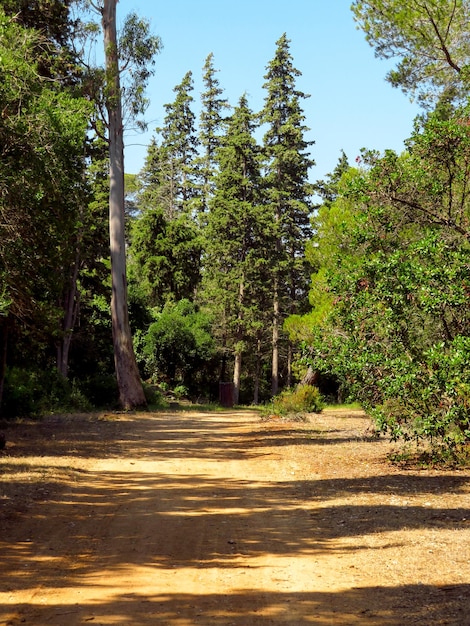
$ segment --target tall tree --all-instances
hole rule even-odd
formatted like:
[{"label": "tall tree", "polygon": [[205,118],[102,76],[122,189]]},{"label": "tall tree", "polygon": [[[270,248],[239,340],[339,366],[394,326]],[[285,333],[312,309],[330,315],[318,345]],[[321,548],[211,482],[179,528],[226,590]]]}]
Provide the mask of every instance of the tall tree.
[{"label": "tall tree", "polygon": [[217,152],[218,172],[215,178],[215,194],[209,205],[208,222],[205,230],[204,287],[202,296],[213,313],[219,341],[233,356],[234,402],[238,402],[240,387],[243,354],[256,351],[255,338],[263,320],[261,308],[265,263],[270,245],[270,216],[261,201],[260,149],[253,136],[256,125],[254,116],[248,105],[246,96],[242,96],[227,124],[227,131]]},{"label": "tall tree", "polygon": [[174,88],[176,96],[173,102],[165,105],[166,114],[162,128],[158,128],[157,132],[160,136],[160,143],[153,139],[149,148],[144,168],[141,174],[142,186],[142,198],[145,204],[153,203],[154,208],[158,205],[164,208],[167,219],[171,220],[184,213],[190,215],[194,213],[196,199],[199,193],[198,169],[196,159],[198,152],[198,143],[195,125],[196,118],[192,108],[194,100],[192,95],[193,87],[192,72],[187,72],[181,83]]},{"label": "tall tree", "polygon": [[366,34],[367,41],[374,47],[377,56],[384,59],[395,58],[400,59],[396,68],[391,70],[386,77],[393,85],[402,88],[404,92],[417,95],[422,102],[431,101],[443,96],[460,99],[466,97],[470,88],[468,68],[470,64],[470,42],[468,36],[468,25],[470,18],[470,2],[466,0],[414,0],[404,3],[399,0],[357,0],[351,5],[356,21]]},{"label": "tall tree", "polygon": [[[272,296],[273,308],[272,331],[272,394],[277,394],[279,387],[279,356],[281,328],[286,315],[294,313],[305,300],[308,283],[308,269],[305,262],[304,247],[311,234],[310,220],[312,187],[308,180],[309,170],[314,163],[307,150],[312,143],[304,137],[308,129],[304,124],[305,117],[300,104],[301,100],[308,96],[296,88],[296,80],[302,73],[294,67],[287,37],[284,33],[277,43],[275,55],[267,68],[264,87],[267,93],[261,119],[268,127],[264,136],[265,174],[264,184],[268,201],[272,208],[277,235],[272,257]],[[287,377],[289,382],[290,375],[288,355],[287,364]]]},{"label": "tall tree", "polygon": [[201,209],[204,214],[207,210],[207,205],[214,192],[213,179],[216,172],[216,153],[221,141],[221,132],[223,131],[224,113],[229,107],[228,101],[222,97],[223,91],[216,76],[216,72],[213,62],[213,55],[211,52],[206,59],[203,71],[204,90],[201,96],[202,109],[200,115],[200,124],[199,139],[202,150],[201,163],[202,190],[201,195]]},{"label": "tall tree", "polygon": [[33,337],[37,347],[36,360],[44,367],[50,366],[46,355],[59,335],[62,291],[68,280],[68,271],[75,252],[73,243],[78,229],[79,209],[86,199],[86,186],[83,181],[86,134],[90,105],[59,79],[51,81],[41,73],[41,68],[48,67],[51,42],[35,30],[22,27],[16,20],[0,13],[0,51],[3,73],[0,89],[2,112],[0,123],[0,150],[2,161],[0,173],[0,291],[3,302],[0,324],[0,386],[5,364],[8,332],[17,329],[16,359],[19,355],[23,337],[27,335],[29,345],[27,366],[31,366],[29,354]]},{"label": "tall tree", "polygon": [[[117,0],[103,0],[102,4],[91,4],[100,12],[103,32],[105,53],[105,69],[104,102],[106,109],[106,117],[105,122],[108,134],[110,170],[109,222],[112,288],[111,310],[116,373],[119,389],[121,406],[128,409],[144,406],[146,402],[134,353],[128,315],[125,228],[124,155],[123,126],[123,101],[129,105],[128,110],[134,119],[143,112],[147,103],[143,96],[144,86],[150,74],[149,68],[160,45],[159,39],[149,34],[148,23],[140,20],[133,14],[127,17],[120,42],[117,37],[116,14]],[[121,89],[121,71],[132,66],[132,82],[127,88]]]},{"label": "tall tree", "polygon": [[120,401],[123,407],[129,409],[145,405],[146,403],[134,354],[128,314],[125,239],[124,149],[118,50],[116,23],[116,0],[105,0],[101,9],[106,63],[106,82],[107,96],[106,101],[108,121],[110,195],[109,196],[109,222],[112,288],[111,311],[116,372],[120,394]]}]

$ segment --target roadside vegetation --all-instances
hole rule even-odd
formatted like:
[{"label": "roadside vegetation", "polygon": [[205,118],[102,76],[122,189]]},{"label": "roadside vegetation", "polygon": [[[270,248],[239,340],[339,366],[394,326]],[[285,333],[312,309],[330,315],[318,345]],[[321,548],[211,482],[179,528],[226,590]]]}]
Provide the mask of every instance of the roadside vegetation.
[{"label": "roadside vegetation", "polygon": [[[356,403],[370,415],[374,431],[403,444],[403,457],[419,454],[424,459],[468,464],[470,435],[470,143],[468,0],[416,1],[381,0],[352,2],[353,16],[378,56],[398,60],[387,79],[424,105],[402,154],[365,148],[352,165],[344,153],[339,155],[336,169],[323,180],[313,182],[314,150],[301,103],[309,96],[298,89],[297,70],[286,33],[277,40],[260,81],[266,93],[261,111],[253,111],[245,94],[234,104],[225,98],[212,53],[205,59],[199,118],[195,114],[194,80],[190,70],[175,87],[160,128],[156,129],[141,173],[126,176],[123,202],[113,196],[116,181],[108,179],[115,113],[140,124],[146,108],[145,87],[161,43],[145,20],[131,14],[106,67],[89,67],[87,59],[102,26],[90,13],[93,4],[112,15],[117,1],[28,3],[11,0],[0,8],[0,55],[4,72],[0,87],[0,404],[2,418],[98,408],[166,408],[186,402],[213,407],[220,401],[220,383],[231,384],[231,404],[261,406],[266,413],[297,420],[332,403]],[[119,242],[110,245],[125,252],[118,259],[109,257],[109,219],[120,224]],[[132,84],[125,84],[122,68],[132,66]]]}]

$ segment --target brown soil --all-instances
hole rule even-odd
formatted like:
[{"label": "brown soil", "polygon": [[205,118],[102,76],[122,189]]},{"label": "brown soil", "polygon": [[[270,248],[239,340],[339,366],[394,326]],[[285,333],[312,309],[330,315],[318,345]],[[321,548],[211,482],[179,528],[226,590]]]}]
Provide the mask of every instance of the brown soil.
[{"label": "brown soil", "polygon": [[326,411],[305,424],[276,421],[262,422],[254,411],[215,413],[180,412],[81,416],[54,416],[42,421],[6,425],[7,446],[0,456],[1,483],[0,490],[0,624],[45,626],[104,625],[228,626],[303,625],[470,625],[470,471],[407,470],[390,465],[386,459],[391,444],[367,436],[368,421],[361,412]]}]

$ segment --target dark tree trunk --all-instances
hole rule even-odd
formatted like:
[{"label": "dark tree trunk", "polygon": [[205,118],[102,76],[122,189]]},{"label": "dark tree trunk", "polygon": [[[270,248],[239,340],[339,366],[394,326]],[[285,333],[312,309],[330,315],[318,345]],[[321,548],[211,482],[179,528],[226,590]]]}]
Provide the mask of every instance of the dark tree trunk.
[{"label": "dark tree trunk", "polygon": [[7,316],[0,324],[0,415],[3,396],[5,378],[6,374],[7,354],[8,339],[9,321]]}]

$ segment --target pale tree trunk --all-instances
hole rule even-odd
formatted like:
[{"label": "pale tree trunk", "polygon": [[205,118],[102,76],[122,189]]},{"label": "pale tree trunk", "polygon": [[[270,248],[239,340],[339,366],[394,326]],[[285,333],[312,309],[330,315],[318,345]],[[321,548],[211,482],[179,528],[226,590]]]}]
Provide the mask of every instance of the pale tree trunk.
[{"label": "pale tree trunk", "polygon": [[260,374],[261,372],[261,340],[258,338],[257,345],[256,361],[255,370],[254,384],[253,399],[253,404],[258,405],[259,403]]},{"label": "pale tree trunk", "polygon": [[104,0],[102,18],[106,63],[107,85],[107,104],[109,131],[110,189],[109,202],[109,221],[112,288],[111,311],[115,365],[121,405],[126,410],[146,406],[146,401],[134,353],[128,315],[126,265],[124,196],[124,151],[122,114],[120,94],[120,84],[117,49],[116,18],[116,8],[117,0]]},{"label": "pale tree trunk", "polygon": [[233,374],[234,400],[234,404],[238,404],[239,400],[241,374],[242,360],[242,352],[241,343],[243,339],[243,333],[241,329],[243,320],[243,314],[242,309],[244,297],[244,279],[242,278],[239,285],[238,303],[239,307],[238,317],[239,327],[237,331],[237,344],[235,348],[234,370]]},{"label": "pale tree trunk", "polygon": [[239,402],[240,384],[241,374],[242,356],[241,352],[236,351],[234,361],[233,384],[233,401],[236,406]]}]

